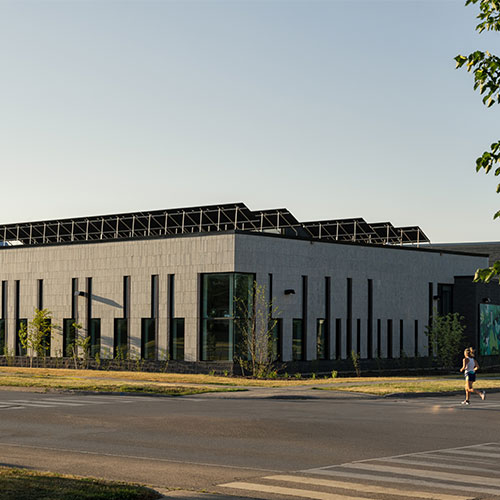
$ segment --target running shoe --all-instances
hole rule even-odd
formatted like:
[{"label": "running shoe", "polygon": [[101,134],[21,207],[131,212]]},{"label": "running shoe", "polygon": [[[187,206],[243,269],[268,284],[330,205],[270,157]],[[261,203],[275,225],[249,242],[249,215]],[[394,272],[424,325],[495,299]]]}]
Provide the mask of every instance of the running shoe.
[{"label": "running shoe", "polygon": [[461,404],[466,405],[470,405],[470,402],[467,400],[463,400]]},{"label": "running shoe", "polygon": [[484,400],[485,400],[486,396],[485,390],[484,392],[483,390],[480,394],[481,399]]}]

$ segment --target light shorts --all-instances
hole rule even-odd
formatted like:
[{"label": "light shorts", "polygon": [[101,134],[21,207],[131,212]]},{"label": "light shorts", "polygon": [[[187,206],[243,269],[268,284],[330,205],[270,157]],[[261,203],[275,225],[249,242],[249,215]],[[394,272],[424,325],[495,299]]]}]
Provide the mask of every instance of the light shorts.
[{"label": "light shorts", "polygon": [[470,382],[475,382],[476,380],[476,373],[472,371],[473,372],[466,372],[465,375],[465,379],[469,381]]}]

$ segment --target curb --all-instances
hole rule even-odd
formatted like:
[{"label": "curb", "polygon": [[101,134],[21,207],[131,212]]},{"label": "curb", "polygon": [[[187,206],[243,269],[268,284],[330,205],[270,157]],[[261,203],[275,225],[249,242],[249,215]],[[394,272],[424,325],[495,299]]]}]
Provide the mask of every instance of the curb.
[{"label": "curb", "polygon": [[[409,398],[414,398],[444,396],[464,395],[464,390],[456,391],[436,392],[414,393],[406,393],[404,392],[388,394],[380,397],[384,398],[402,398],[400,397]],[[486,394],[495,393],[500,393],[500,388],[492,388],[486,390]]]}]

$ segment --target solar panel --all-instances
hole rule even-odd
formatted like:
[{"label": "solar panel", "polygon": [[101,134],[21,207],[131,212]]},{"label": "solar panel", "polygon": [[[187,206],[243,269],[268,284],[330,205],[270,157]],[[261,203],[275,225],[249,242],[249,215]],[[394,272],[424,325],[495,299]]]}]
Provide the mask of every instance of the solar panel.
[{"label": "solar panel", "polygon": [[395,228],[390,222],[368,223],[362,218],[323,220],[319,221],[299,222],[288,209],[283,208],[252,211],[242,202],[236,203],[106,215],[0,225],[0,241],[3,247],[22,244],[27,245],[52,244],[85,241],[95,241],[168,236],[172,235],[236,230],[258,232],[270,232],[283,235],[330,241],[346,241],[377,244],[411,244],[430,241],[419,227],[415,226]]}]

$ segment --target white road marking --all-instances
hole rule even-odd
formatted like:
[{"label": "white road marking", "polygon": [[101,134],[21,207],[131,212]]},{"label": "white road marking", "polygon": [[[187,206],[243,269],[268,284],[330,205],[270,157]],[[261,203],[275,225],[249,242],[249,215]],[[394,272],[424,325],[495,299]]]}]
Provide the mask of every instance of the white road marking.
[{"label": "white road marking", "polygon": [[472,500],[471,496],[460,496],[412,490],[403,490],[399,488],[384,487],[371,484],[369,485],[361,483],[357,483],[306,477],[285,475],[278,475],[274,476],[268,476],[263,479],[292,482],[295,483],[322,486],[348,490],[352,489],[358,492],[402,496],[406,496],[412,498],[417,498],[439,500]]},{"label": "white road marking", "polygon": [[465,483],[464,487],[468,484],[473,484],[489,486],[495,486],[500,488],[500,479],[490,478],[492,477],[472,476],[469,474],[456,474],[443,472],[439,472],[434,470],[428,470],[399,467],[362,463],[351,463],[347,467],[371,472],[373,471],[378,472],[428,478],[446,481],[452,481]]},{"label": "white road marking", "polygon": [[442,463],[434,464],[430,464],[427,462],[425,457],[417,457],[413,460],[404,458],[399,459],[399,460],[387,458],[378,459],[375,461],[379,461],[393,463],[400,463],[404,465],[413,465],[442,468],[457,470],[461,467],[463,467],[463,471],[467,473],[470,471],[485,472],[492,472],[500,474],[500,471],[497,469],[491,469],[483,467],[478,467],[470,466],[470,459],[467,465],[448,464]]},{"label": "white road marking", "polygon": [[318,500],[376,500],[368,497],[361,497],[347,496],[343,494],[334,494],[310,490],[306,490],[284,487],[264,485],[254,483],[238,482],[234,482],[230,483],[219,485],[219,486],[236,489],[265,493],[278,494]]},{"label": "white road marking", "polygon": [[500,457],[500,453],[493,453],[483,452],[471,450],[461,450],[457,449],[459,450],[445,450],[438,452],[440,453],[453,454],[472,456],[478,456],[488,458],[494,458],[498,460]]},{"label": "white road marking", "polygon": [[376,481],[410,485],[422,486],[430,488],[438,488],[452,490],[458,490],[463,493],[467,491],[471,491],[475,493],[482,493],[494,495],[499,495],[499,488],[492,489],[474,485],[475,486],[470,485],[446,483],[427,480],[417,479],[401,478],[390,476],[382,476],[374,474],[368,474],[344,471],[338,469],[333,471],[329,471],[322,469],[318,469],[316,472],[310,471],[316,474],[339,477],[343,478],[348,477],[360,480]]}]

